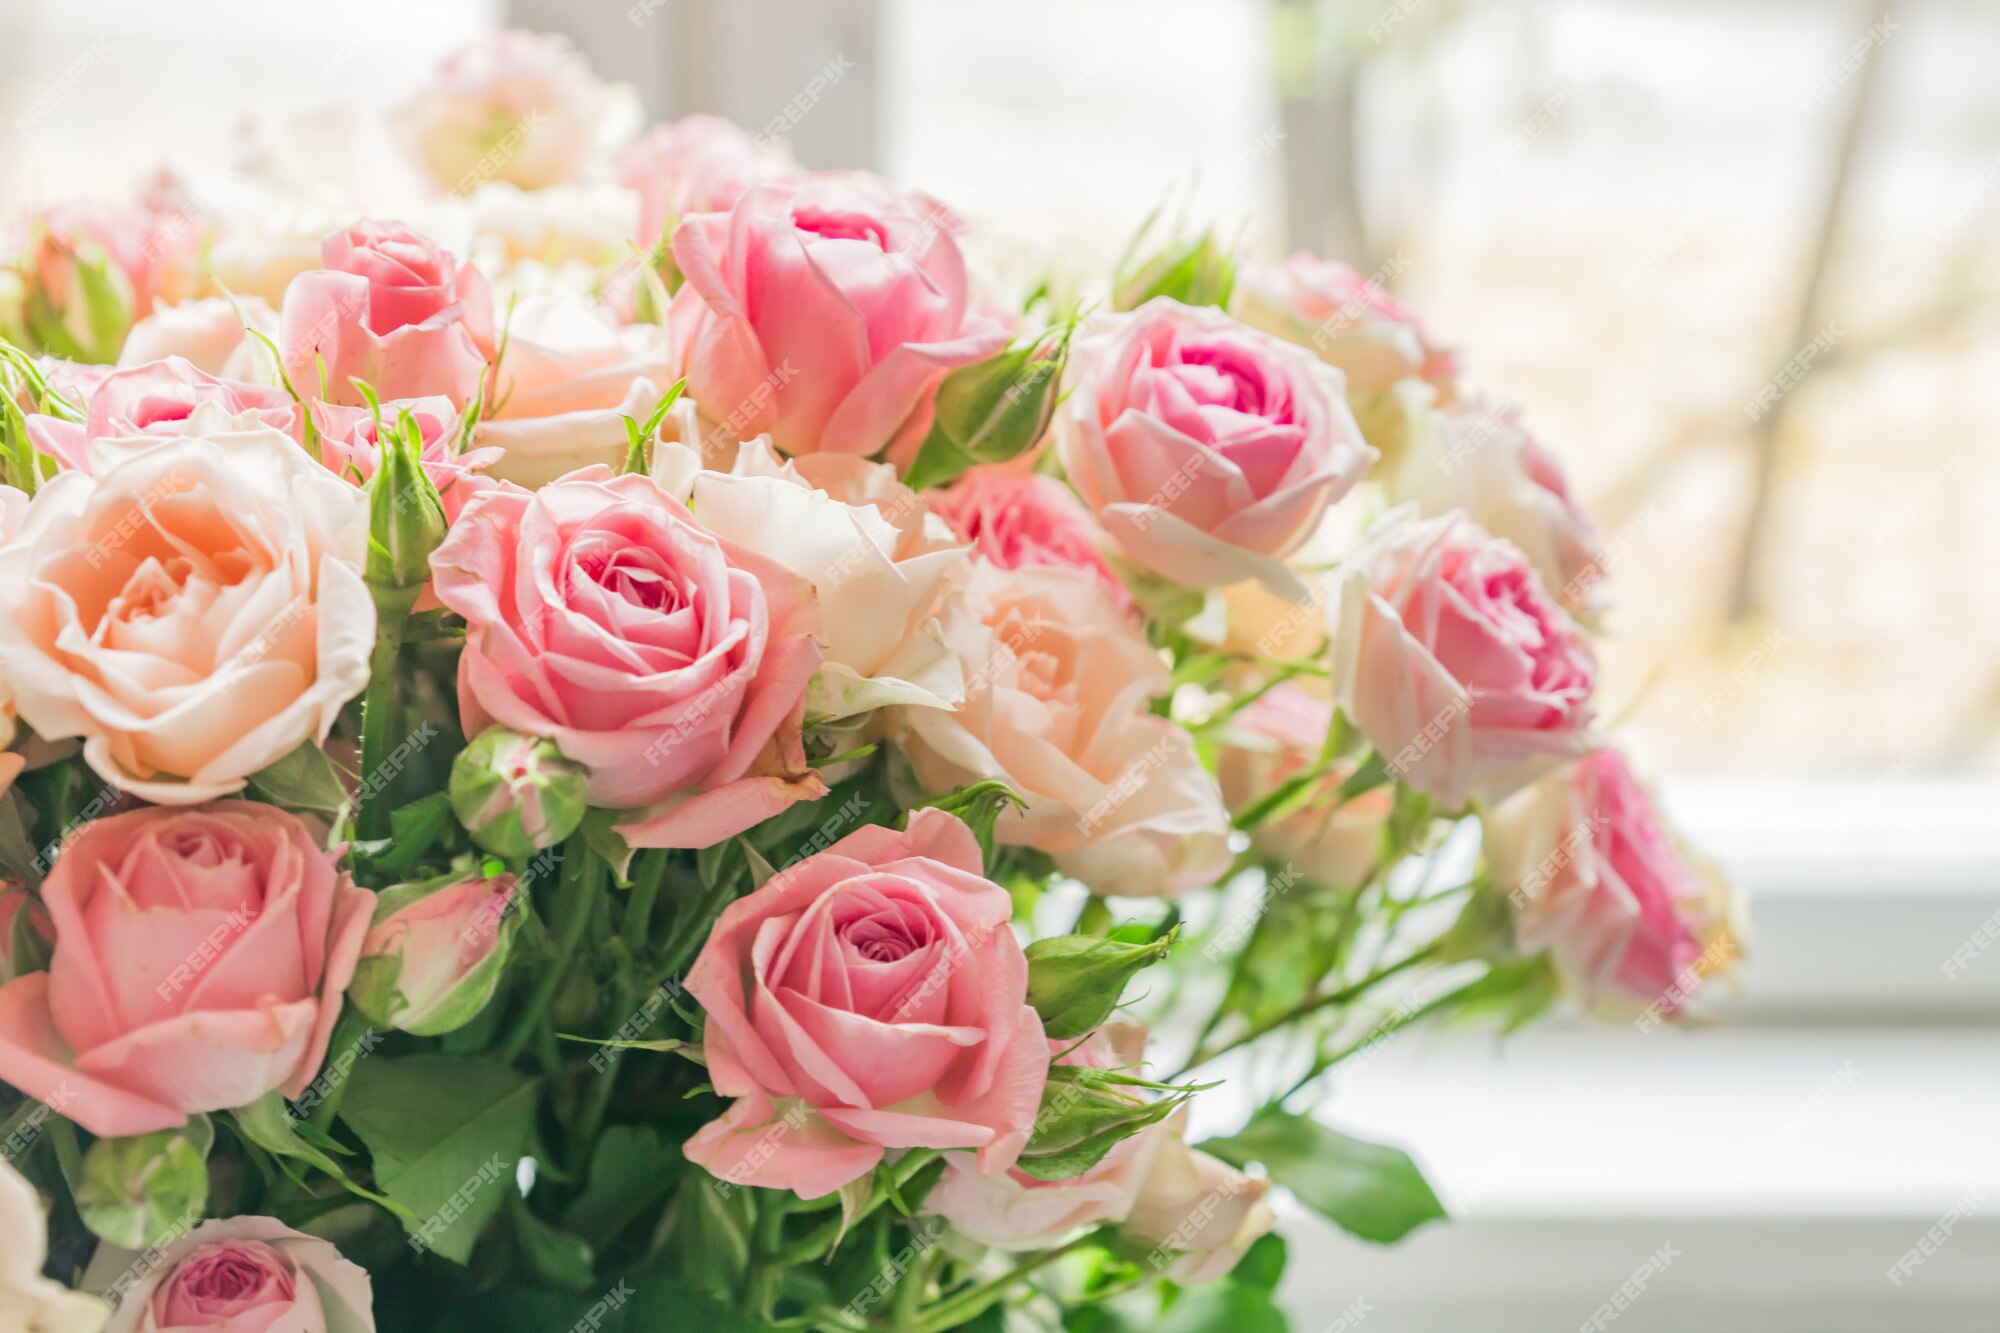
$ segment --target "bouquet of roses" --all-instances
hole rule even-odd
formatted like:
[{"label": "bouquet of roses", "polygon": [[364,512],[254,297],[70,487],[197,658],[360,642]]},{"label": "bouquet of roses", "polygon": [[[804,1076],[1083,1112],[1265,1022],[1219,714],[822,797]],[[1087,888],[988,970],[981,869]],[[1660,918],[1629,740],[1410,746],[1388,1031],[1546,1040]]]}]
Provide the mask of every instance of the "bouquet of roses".
[{"label": "bouquet of roses", "polygon": [[158,178],[134,204],[51,208],[14,236],[0,281],[0,683],[5,695],[0,845],[0,1330],[841,1329],[1279,1327],[1272,1185],[1362,1238],[1388,1243],[1444,1212],[1408,1156],[1337,1133],[1311,1114],[1329,1074],[1403,1027],[1450,1020],[1517,1027],[1564,995],[1648,1025],[1677,1018],[1733,949],[1732,906],[1594,726],[1602,544],[1550,455],[1374,282],[1309,254],[1269,267],[1184,235],[1139,244],[1107,285],[1047,283],[1015,302],[968,266],[978,235],[941,206],[866,175],[799,171],[763,136],[693,118],[626,144],[629,104],[554,40],[507,33],[451,59],[394,124],[428,187],[318,179],[281,127],[229,178]]}]

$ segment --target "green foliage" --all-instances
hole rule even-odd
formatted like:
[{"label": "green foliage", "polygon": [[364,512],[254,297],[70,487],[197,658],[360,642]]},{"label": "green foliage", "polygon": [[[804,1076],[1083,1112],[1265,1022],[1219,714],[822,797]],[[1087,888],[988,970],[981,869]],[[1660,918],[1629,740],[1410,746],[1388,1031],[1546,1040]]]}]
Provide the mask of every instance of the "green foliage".
[{"label": "green foliage", "polygon": [[1411,1159],[1400,1150],[1355,1139],[1274,1105],[1265,1107],[1236,1135],[1202,1142],[1200,1148],[1238,1167],[1261,1162],[1271,1179],[1289,1189],[1299,1200],[1359,1238],[1378,1243],[1392,1243],[1424,1223],[1445,1218],[1445,1210]]}]

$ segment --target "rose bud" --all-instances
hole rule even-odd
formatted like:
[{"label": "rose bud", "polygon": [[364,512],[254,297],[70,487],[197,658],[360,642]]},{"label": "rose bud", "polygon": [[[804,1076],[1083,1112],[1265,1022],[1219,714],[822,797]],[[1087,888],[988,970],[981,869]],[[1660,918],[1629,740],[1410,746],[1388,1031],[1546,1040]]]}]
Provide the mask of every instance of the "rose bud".
[{"label": "rose bud", "polygon": [[1009,463],[1042,439],[1053,417],[1068,355],[1070,332],[1066,327],[1049,344],[1033,339],[947,373],[938,388],[933,422],[906,473],[905,482],[914,491],[942,485],[973,465]]},{"label": "rose bud", "polygon": [[582,767],[566,759],[551,740],[521,735],[497,724],[484,729],[454,760],[448,792],[455,814],[481,848],[510,861],[520,861],[567,838],[580,823],[587,809],[587,775]]},{"label": "rose bud", "polygon": [[1123,1229],[1130,1237],[1155,1243],[1148,1267],[1185,1286],[1211,1281],[1229,1272],[1254,1242],[1272,1229],[1276,1217],[1264,1198],[1272,1183],[1267,1179],[1251,1177],[1210,1154],[1188,1146],[1184,1140],[1186,1112],[1181,1109],[1166,1125],[1167,1132],[1154,1155]]},{"label": "rose bud", "polygon": [[1029,963],[1028,998],[1042,1018],[1050,1039],[1068,1039],[1084,1036],[1106,1020],[1119,1003],[1129,980],[1143,969],[1163,959],[1171,946],[1171,935],[1139,944],[1087,935],[1068,935],[1036,941],[1025,949]]},{"label": "rose bud", "polygon": [[421,429],[409,414],[393,426],[384,423],[380,462],[369,488],[370,539],[363,575],[385,617],[397,610],[407,613],[429,577],[429,557],[446,535],[447,522],[439,492],[423,466]]},{"label": "rose bud", "polygon": [[443,876],[427,882],[383,890],[348,993],[359,1009],[376,1023],[421,1036],[435,1036],[455,1030],[476,1017],[490,1001],[506,963],[522,915],[515,909],[516,878],[508,873],[489,879]]},{"label": "rose bud", "polygon": [[1236,257],[1206,230],[1192,239],[1174,238],[1158,252],[1114,276],[1113,309],[1132,311],[1161,296],[1185,305],[1227,307],[1236,280]]},{"label": "rose bud", "polygon": [[375,1333],[370,1276],[364,1269],[342,1257],[334,1245],[262,1216],[206,1221],[156,1255],[157,1263],[129,1265],[114,1254],[101,1250],[93,1271],[109,1266],[117,1306],[105,1333],[252,1333]]}]

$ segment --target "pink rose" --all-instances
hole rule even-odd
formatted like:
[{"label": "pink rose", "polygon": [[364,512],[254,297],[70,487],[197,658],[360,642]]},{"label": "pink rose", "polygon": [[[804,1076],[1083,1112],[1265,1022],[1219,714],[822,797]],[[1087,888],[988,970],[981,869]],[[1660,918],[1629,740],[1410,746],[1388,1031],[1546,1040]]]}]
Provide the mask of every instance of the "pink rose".
[{"label": "pink rose", "polygon": [[1354,553],[1340,585],[1332,626],[1332,682],[1337,702],[1399,778],[1456,812],[1471,798],[1491,804],[1557,762],[1591,749],[1592,696],[1596,675],[1595,655],[1580,628],[1546,591],[1517,548],[1493,538],[1460,512],[1421,520],[1399,511],[1377,527]]},{"label": "pink rose", "polygon": [[[1080,1228],[1101,1223],[1122,1223],[1134,1208],[1154,1160],[1169,1134],[1165,1122],[1146,1127],[1115,1145],[1097,1163],[1074,1178],[1044,1181],[1016,1168],[998,1174],[983,1174],[969,1156],[949,1155],[946,1170],[924,1202],[924,1211],[941,1216],[955,1231],[980,1244],[1008,1250],[1035,1250],[1056,1245]],[[1083,1041],[1050,1041],[1050,1052],[1056,1064],[1138,1072],[1146,1040],[1145,1028],[1132,1024],[1108,1024]]]},{"label": "pink rose", "polygon": [[820,1197],[874,1169],[887,1149],[921,1147],[973,1150],[984,1173],[1001,1173],[1016,1161],[1032,1132],[1048,1070],[1049,1050],[1039,1016],[1025,1001],[1028,964],[1010,926],[1011,903],[1005,890],[982,877],[979,845],[962,821],[933,809],[918,809],[904,833],[871,824],[774,876],[761,889],[727,907],[688,975],[688,989],[706,1009],[705,1052],[715,1090],[734,1105],[687,1141],[685,1156],[722,1179]]},{"label": "pink rose", "polygon": [[1113,601],[1129,614],[1133,608],[1129,592],[1105,562],[1101,548],[1107,537],[1090,512],[1065,485],[1053,477],[998,467],[977,467],[966,472],[944,491],[929,496],[931,510],[944,518],[987,561],[1004,570],[1044,564],[1081,570],[1100,580]]},{"label": "pink rose", "polygon": [[[1382,832],[1393,808],[1393,789],[1383,785],[1341,801],[1337,792],[1352,770],[1330,772],[1314,798],[1290,814],[1260,823],[1250,834],[1255,847],[1314,884],[1341,890],[1358,889],[1369,882],[1380,860]],[[1216,775],[1229,809],[1239,813],[1315,763],[1333,712],[1331,705],[1293,684],[1277,686],[1231,717],[1216,759]]]},{"label": "pink rose", "polygon": [[1519,424],[1517,409],[1505,404],[1463,404],[1441,412],[1421,413],[1387,480],[1393,501],[1415,503],[1426,516],[1460,509],[1485,529],[1519,548],[1567,609],[1579,613],[1600,608],[1604,555],[1595,521],[1572,495],[1559,461]]},{"label": "pink rose", "polygon": [[1070,481],[1129,556],[1158,575],[1192,586],[1221,586],[1257,577],[1281,593],[1303,596],[1303,586],[1282,560],[1311,536],[1325,510],[1360,478],[1374,457],[1344,403],[1338,377],[1303,352],[1237,323],[1217,310],[1190,308],[1161,297],[1130,314],[1093,319],[1079,335],[1071,375],[1076,388],[1056,416],[1058,452]]},{"label": "pink rose", "polygon": [[[448,521],[454,521],[469,499],[492,483],[477,471],[498,462],[502,451],[488,446],[457,453],[461,414],[449,399],[438,397],[383,402],[380,420],[393,428],[407,411],[421,432],[421,462],[427,477],[437,489]],[[319,438],[319,458],[328,471],[364,489],[380,465],[381,449],[376,414],[370,410],[316,402],[311,409]]]},{"label": "pink rose", "polygon": [[1382,394],[1398,381],[1415,377],[1434,387],[1439,405],[1451,401],[1458,372],[1455,354],[1432,343],[1417,317],[1381,287],[1346,264],[1300,250],[1281,265],[1251,262],[1239,270],[1236,305],[1240,319],[1314,351],[1321,359],[1345,372],[1348,391],[1356,396]]},{"label": "pink rose", "polygon": [[157,804],[188,804],[227,794],[304,741],[324,742],[343,705],[366,686],[375,626],[374,604],[359,572],[367,538],[367,499],[313,462],[290,436],[203,404],[180,437],[92,441],[85,471],[61,472],[39,489],[15,538],[0,550],[0,673],[12,687],[20,715],[44,739],[83,737],[83,757],[107,782]]},{"label": "pink rose", "polygon": [[75,385],[85,396],[85,420],[78,423],[39,413],[26,418],[30,438],[39,451],[55,459],[62,468],[88,471],[91,441],[142,436],[173,436],[182,434],[197,407],[212,403],[232,418],[247,412],[265,424],[296,435],[299,416],[297,405],[283,389],[222,379],[201,370],[178,355],[163,360],[114,371],[92,385]]},{"label": "pink rose", "polygon": [[1666,830],[1652,800],[1616,750],[1604,749],[1550,774],[1497,806],[1483,818],[1485,850],[1495,885],[1511,897],[1518,947],[1530,953],[1549,951],[1566,977],[1589,999],[1617,996],[1656,1006],[1666,1017],[1677,1013],[1703,978],[1729,962],[1735,949],[1720,882],[1692,865]]},{"label": "pink rose", "polygon": [[783,180],[796,174],[795,168],[766,142],[726,119],[708,115],[693,115],[654,126],[618,158],[617,173],[620,182],[639,194],[641,211],[639,241],[648,247],[661,239],[672,225],[693,214],[727,212],[751,186]]},{"label": "pink rose", "polygon": [[705,413],[742,439],[768,432],[778,450],[797,456],[821,451],[862,455],[911,450],[929,429],[936,386],[947,371],[998,353],[1008,340],[1004,327],[969,310],[964,262],[946,224],[926,205],[851,179],[818,177],[790,186],[760,186],[747,191],[728,214],[703,214],[683,222],[672,239],[673,258],[687,280],[674,297],[668,319],[676,362]]},{"label": "pink rose", "polygon": [[797,799],[817,797],[825,790],[804,759],[801,731],[804,690],[818,663],[817,610],[807,585],[768,559],[718,538],[648,478],[589,467],[531,493],[506,483],[473,500],[432,558],[436,595],[468,622],[458,681],[463,727],[471,735],[496,721],[520,733],[552,738],[566,756],[589,769],[591,804],[611,808],[655,807],[620,829],[634,846],[705,846],[744,831]]},{"label": "pink rose", "polygon": [[608,85],[597,79],[582,56],[562,37],[508,29],[485,36],[452,53],[439,66],[421,93],[396,113],[395,124],[439,188],[463,195],[489,179],[529,190],[538,190],[588,175],[638,128],[640,113],[635,92],[627,85]]},{"label": "pink rose", "polygon": [[960,656],[968,697],[958,710],[902,709],[897,736],[924,789],[938,793],[987,778],[1007,782],[1025,803],[1001,815],[995,834],[1004,842],[1050,853],[1059,868],[1106,895],[1174,897],[1213,884],[1230,865],[1228,816],[1187,732],[1150,710],[1150,700],[1168,689],[1169,671],[1143,633],[1111,600],[1097,579],[1080,571],[1040,565],[1009,571],[974,561],[960,612],[945,620],[946,640]]},{"label": "pink rose", "polygon": [[463,265],[431,240],[396,222],[366,221],[326,236],[321,246],[322,268],[298,275],[286,289],[280,315],[279,344],[287,377],[302,395],[320,397],[324,365],[324,397],[336,404],[358,406],[366,402],[351,381],[364,380],[383,400],[441,395],[462,406],[474,396],[494,345],[493,311],[488,283],[475,267]]},{"label": "pink rose", "polygon": [[86,822],[60,852],[41,890],[56,933],[52,967],[0,986],[0,1077],[32,1097],[62,1097],[63,1113],[99,1136],[129,1136],[181,1125],[189,1114],[242,1107],[276,1089],[296,1098],[317,1074],[367,929],[374,895],[353,886],[298,818],[270,805],[226,800],[198,809],[143,808]]},{"label": "pink rose", "polygon": [[330,1242],[292,1230],[274,1219],[246,1216],[206,1221],[160,1251],[156,1263],[126,1267],[115,1283],[120,1301],[104,1333],[373,1333],[372,1286],[368,1271],[344,1258]]}]

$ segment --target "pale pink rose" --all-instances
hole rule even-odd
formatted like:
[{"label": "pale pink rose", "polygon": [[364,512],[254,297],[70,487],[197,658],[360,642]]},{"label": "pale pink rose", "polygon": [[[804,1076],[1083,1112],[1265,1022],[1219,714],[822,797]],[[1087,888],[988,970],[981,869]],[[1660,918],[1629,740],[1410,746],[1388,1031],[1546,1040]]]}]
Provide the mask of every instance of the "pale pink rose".
[{"label": "pale pink rose", "polygon": [[1548,775],[1494,808],[1482,818],[1486,856],[1495,886],[1510,895],[1518,947],[1529,953],[1549,952],[1567,979],[1588,1000],[1621,997],[1674,1016],[1707,976],[1718,974],[1733,960],[1734,940],[1720,882],[1691,862],[1666,829],[1652,799],[1616,750],[1606,748]]},{"label": "pale pink rose", "polygon": [[819,662],[817,611],[808,586],[773,561],[716,537],[649,478],[590,467],[532,493],[504,483],[469,504],[431,560],[437,597],[468,621],[458,689],[463,728],[472,735],[495,721],[523,734],[547,737],[590,773],[589,800],[605,808],[650,807],[620,830],[633,846],[703,847],[741,832],[795,801],[823,795],[824,786],[805,762],[801,731],[805,687]]},{"label": "pale pink rose", "polygon": [[669,373],[665,333],[656,325],[619,326],[605,307],[573,295],[529,297],[517,303],[508,324],[506,345],[494,375],[493,410],[477,427],[477,443],[501,451],[489,475],[533,489],[581,467],[597,464],[621,468],[629,448],[625,417],[643,422],[674,379]]},{"label": "pale pink rose", "polygon": [[[1368,883],[1380,861],[1382,835],[1394,801],[1392,787],[1378,786],[1341,802],[1338,788],[1352,773],[1352,767],[1331,771],[1312,799],[1291,814],[1262,822],[1250,832],[1254,846],[1292,873],[1314,884],[1341,890],[1357,889]],[[1294,684],[1276,686],[1231,718],[1215,760],[1217,778],[1229,809],[1238,814],[1317,762],[1333,711],[1331,705]]]},{"label": "pale pink rose", "polygon": [[262,298],[252,296],[233,299],[216,297],[188,300],[160,307],[132,327],[119,354],[118,365],[124,369],[180,357],[197,370],[226,380],[253,381],[270,361],[269,353],[250,336],[251,329],[275,341],[278,331],[276,311]]},{"label": "pale pink rose", "polygon": [[[1074,1178],[1044,1181],[1016,1168],[997,1174],[981,1173],[973,1159],[961,1154],[948,1155],[946,1171],[926,1199],[923,1211],[941,1216],[953,1230],[980,1244],[1011,1250],[1035,1250],[1055,1245],[1084,1226],[1123,1222],[1135,1206],[1154,1159],[1170,1134],[1164,1122],[1146,1127],[1115,1145],[1094,1165]],[[1120,1023],[1107,1025],[1082,1042],[1050,1040],[1050,1050],[1056,1064],[1138,1072],[1146,1037],[1143,1026]]]},{"label": "pale pink rose", "polygon": [[1208,308],[1194,309],[1160,297],[1128,315],[1099,317],[1079,332],[1070,374],[1075,388],[1056,415],[1057,449],[1068,478],[1127,555],[1156,574],[1192,586],[1221,586],[1256,577],[1282,593],[1302,595],[1302,584],[1282,561],[1312,535],[1327,507],[1350,489],[1374,459],[1343,399],[1338,376],[1301,351]]},{"label": "pale pink rose", "polygon": [[1170,1252],[1179,1256],[1165,1267],[1164,1276],[1184,1286],[1215,1280],[1231,1271],[1251,1245],[1274,1227],[1276,1217],[1265,1200],[1271,1181],[1249,1176],[1209,1154],[1188,1146],[1184,1140],[1186,1109],[1180,1109],[1162,1126],[1168,1131],[1155,1155],[1123,1230],[1142,1242],[1153,1242],[1161,1258]]},{"label": "pale pink rose", "polygon": [[367,538],[367,499],[314,463],[289,435],[205,405],[189,420],[187,436],[92,441],[86,471],[63,471],[40,488],[13,540],[0,550],[0,671],[15,693],[18,714],[46,739],[83,736],[85,760],[109,783],[155,803],[187,804],[227,794],[304,741],[324,741],[345,702],[366,687],[375,626],[374,606],[359,572]]},{"label": "pale pink rose", "polygon": [[[343,1257],[331,1242],[298,1232],[271,1218],[242,1216],[204,1222],[161,1250],[155,1263],[124,1270],[142,1275],[125,1287],[105,1333],[374,1333],[372,1282],[366,1270]],[[92,1277],[112,1266],[102,1259],[92,1267]]]},{"label": "pale pink rose", "polygon": [[949,370],[996,354],[1007,343],[1007,330],[969,308],[964,263],[946,222],[927,203],[845,178],[811,177],[795,185],[752,187],[727,214],[700,214],[679,225],[671,249],[684,279],[667,316],[676,362],[705,413],[743,439],[768,433],[777,449],[791,455],[831,452],[870,456],[913,449],[930,427],[937,384]]},{"label": "pale pink rose", "polygon": [[0,1245],[0,1328],[13,1333],[98,1333],[110,1311],[98,1298],[70,1291],[59,1282],[44,1277],[42,1271],[47,1259],[46,1215],[38,1191],[4,1156],[0,1156],[0,1236],[6,1243]]},{"label": "pale pink rose", "polygon": [[640,114],[636,93],[627,85],[608,85],[597,79],[584,59],[563,37],[508,29],[487,35],[447,56],[415,99],[395,113],[396,126],[439,188],[465,195],[486,180],[498,180],[533,191],[590,175],[639,128]]},{"label": "pale pink rose", "polygon": [[1234,306],[1244,321],[1305,347],[1345,373],[1348,391],[1355,396],[1381,394],[1399,380],[1415,378],[1432,385],[1440,405],[1450,402],[1459,371],[1455,354],[1432,343],[1417,317],[1381,287],[1345,263],[1300,250],[1280,265],[1251,261],[1239,269]]},{"label": "pale pink rose", "polygon": [[617,179],[640,196],[641,213],[638,241],[647,247],[661,240],[673,225],[694,214],[727,212],[750,187],[797,176],[797,169],[767,142],[724,118],[708,115],[693,115],[654,126],[618,157]]},{"label": "pale pink rose", "polygon": [[[727,541],[767,556],[809,584],[820,609],[822,662],[807,695],[807,713],[817,724],[852,717],[890,704],[951,709],[965,697],[959,660],[945,641],[938,617],[951,584],[965,568],[965,551],[937,519],[924,523],[923,503],[896,480],[893,468],[842,455],[840,461],[876,471],[876,484],[894,490],[871,502],[851,503],[812,485],[792,462],[779,463],[762,437],[742,445],[731,472],[699,471],[689,481],[690,504],[706,527]],[[838,479],[865,486],[860,477]]]},{"label": "pale pink rose", "polygon": [[26,417],[29,435],[36,448],[66,469],[89,471],[92,441],[145,436],[176,436],[183,433],[197,408],[211,403],[232,418],[250,412],[261,423],[291,434],[298,433],[299,409],[283,389],[219,378],[176,356],[117,370],[94,382],[52,383],[53,387],[82,394],[86,418],[80,423],[38,413]]},{"label": "pale pink rose", "polygon": [[327,236],[321,244],[322,268],[298,275],[284,291],[278,341],[286,374],[298,393],[353,407],[366,402],[352,380],[365,381],[383,400],[441,395],[462,406],[474,397],[495,344],[491,294],[485,278],[471,265],[463,265],[431,240],[395,222],[365,221]]},{"label": "pale pink rose", "polygon": [[1426,519],[1400,509],[1376,526],[1349,557],[1330,616],[1333,697],[1396,776],[1454,812],[1469,800],[1490,805],[1561,762],[1595,747],[1590,726],[1598,666],[1585,633],[1549,593],[1524,555],[1457,511]]},{"label": "pale pink rose", "polygon": [[980,846],[962,821],[934,809],[919,809],[904,832],[870,824],[776,875],[759,890],[727,907],[688,975],[688,989],[707,1013],[704,1048],[715,1092],[734,1104],[684,1145],[687,1158],[727,1181],[823,1196],[874,1169],[888,1149],[922,1147],[973,1150],[982,1171],[998,1174],[1013,1165],[1030,1137],[1047,1075],[1050,1053],[1039,1016],[1026,1002],[1027,962],[1010,925],[1011,903],[1005,890],[983,878]]},{"label": "pale pink rose", "polygon": [[84,823],[59,853],[41,892],[56,930],[52,967],[0,986],[0,1078],[33,1097],[58,1099],[64,1114],[99,1136],[128,1136],[182,1125],[190,1114],[242,1107],[275,1090],[297,1097],[318,1073],[373,907],[373,894],[353,886],[301,820],[271,805],[226,800],[199,809],[141,808]]},{"label": "pale pink rose", "polygon": [[1460,512],[1421,520],[1402,510],[1378,525],[1351,556],[1331,616],[1332,683],[1336,701],[1399,778],[1455,812],[1472,798],[1489,805],[1555,764],[1590,750],[1596,662],[1584,632],[1552,598],[1518,548],[1492,537]]},{"label": "pale pink rose", "polygon": [[1530,559],[1546,586],[1573,613],[1600,609],[1604,556],[1596,523],[1571,493],[1559,461],[1521,426],[1514,406],[1497,404],[1467,404],[1423,415],[1387,476],[1387,488],[1393,501],[1413,503],[1427,516],[1460,509],[1493,535],[1513,543]]},{"label": "pale pink rose", "polygon": [[[480,470],[495,464],[502,457],[499,449],[484,446],[457,453],[461,414],[450,400],[440,397],[385,402],[380,405],[380,421],[394,430],[406,411],[418,427],[423,442],[420,457],[425,474],[438,490],[447,521],[454,521],[470,498],[492,483]],[[310,408],[317,431],[320,460],[329,471],[356,486],[365,488],[380,465],[381,449],[376,413],[368,409],[317,403]]]},{"label": "pale pink rose", "polygon": [[932,511],[941,515],[981,558],[1004,570],[1044,564],[1082,570],[1099,579],[1114,602],[1129,614],[1133,608],[1130,594],[1106,563],[1101,550],[1109,539],[1088,510],[1059,479],[1004,467],[976,467],[963,474],[946,489],[928,497]]},{"label": "pale pink rose", "polygon": [[905,709],[897,720],[898,738],[926,791],[941,792],[986,779],[1005,781],[1025,803],[1002,814],[995,832],[1001,841],[1047,852],[1059,868],[1105,895],[1176,896],[1213,884],[1230,865],[1228,815],[1188,733],[1149,710],[1150,699],[1167,691],[1170,676],[1159,654],[1090,573],[1042,565],[1009,571],[975,560],[958,612],[945,618],[945,636],[962,662],[968,697],[959,710]]}]

